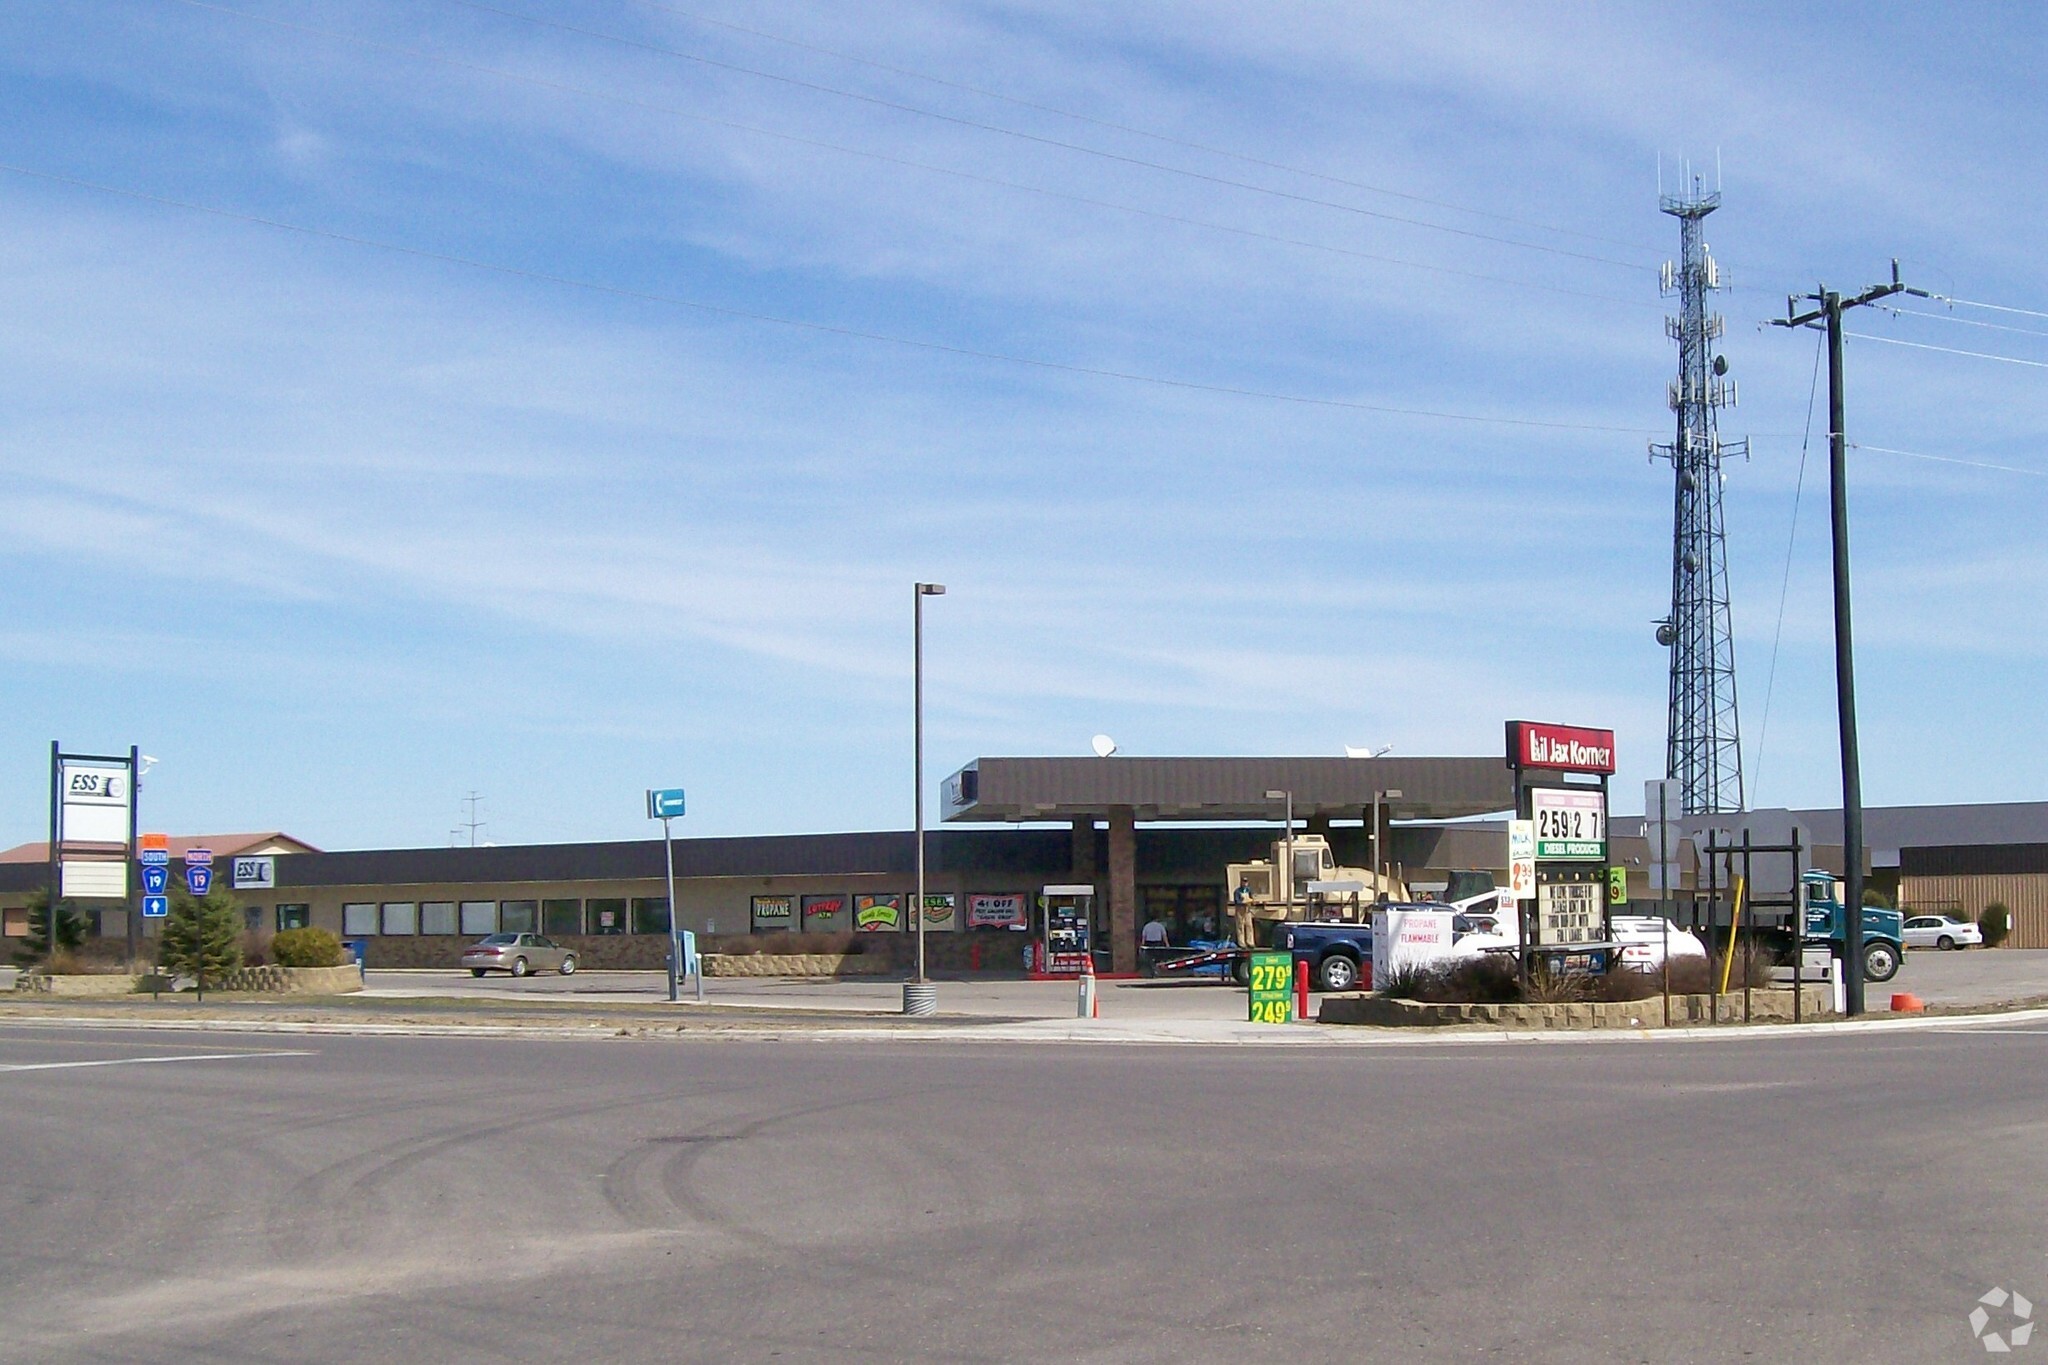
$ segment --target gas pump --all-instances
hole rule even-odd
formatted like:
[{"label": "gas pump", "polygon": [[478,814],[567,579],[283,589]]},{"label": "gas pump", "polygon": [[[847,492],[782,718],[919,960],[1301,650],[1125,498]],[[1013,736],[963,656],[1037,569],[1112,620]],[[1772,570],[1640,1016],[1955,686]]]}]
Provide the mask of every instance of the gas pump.
[{"label": "gas pump", "polygon": [[1088,961],[1092,946],[1095,888],[1091,885],[1047,885],[1038,898],[1040,941],[1039,950],[1040,970],[1049,974],[1079,975]]}]

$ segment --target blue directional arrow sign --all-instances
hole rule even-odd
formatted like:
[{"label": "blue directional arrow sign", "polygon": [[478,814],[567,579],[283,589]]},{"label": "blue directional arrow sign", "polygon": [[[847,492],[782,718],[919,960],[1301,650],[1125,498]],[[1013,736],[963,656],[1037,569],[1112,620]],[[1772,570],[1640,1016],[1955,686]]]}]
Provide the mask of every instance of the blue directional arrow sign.
[{"label": "blue directional arrow sign", "polygon": [[185,871],[186,886],[193,895],[202,897],[209,894],[213,872],[209,865],[188,865]]},{"label": "blue directional arrow sign", "polygon": [[685,789],[656,789],[647,791],[647,808],[649,818],[667,818],[682,817],[685,813]]},{"label": "blue directional arrow sign", "polygon": [[141,913],[144,918],[161,918],[168,916],[168,898],[163,895],[145,895],[142,899],[142,908]]},{"label": "blue directional arrow sign", "polygon": [[146,864],[141,868],[144,895],[160,897],[166,894],[168,889],[168,867],[161,865]]}]

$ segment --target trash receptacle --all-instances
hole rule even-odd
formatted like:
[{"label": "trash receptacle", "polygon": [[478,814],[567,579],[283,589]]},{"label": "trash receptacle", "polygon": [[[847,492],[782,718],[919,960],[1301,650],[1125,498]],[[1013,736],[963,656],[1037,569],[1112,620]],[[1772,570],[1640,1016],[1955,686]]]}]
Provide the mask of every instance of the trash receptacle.
[{"label": "trash receptacle", "polygon": [[365,976],[365,966],[366,940],[358,939],[346,939],[341,942],[344,950],[349,953],[358,969],[359,977]]}]

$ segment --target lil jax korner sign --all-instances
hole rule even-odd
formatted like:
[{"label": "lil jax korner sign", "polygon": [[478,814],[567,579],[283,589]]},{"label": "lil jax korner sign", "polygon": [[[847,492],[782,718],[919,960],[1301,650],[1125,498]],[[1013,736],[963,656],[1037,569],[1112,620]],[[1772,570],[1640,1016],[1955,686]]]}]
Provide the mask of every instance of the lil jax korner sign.
[{"label": "lil jax korner sign", "polygon": [[1520,769],[1533,768],[1606,774],[1615,772],[1613,731],[1512,720],[1507,725],[1507,757],[1509,766]]}]

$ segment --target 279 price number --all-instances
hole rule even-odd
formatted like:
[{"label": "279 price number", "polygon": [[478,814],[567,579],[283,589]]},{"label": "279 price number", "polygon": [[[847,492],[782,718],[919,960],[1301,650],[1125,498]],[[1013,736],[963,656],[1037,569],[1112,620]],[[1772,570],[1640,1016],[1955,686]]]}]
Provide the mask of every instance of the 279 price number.
[{"label": "279 price number", "polygon": [[1264,961],[1261,956],[1254,956],[1250,970],[1250,990],[1258,994],[1273,992],[1285,994],[1292,987],[1292,967],[1291,958],[1278,961]]}]

